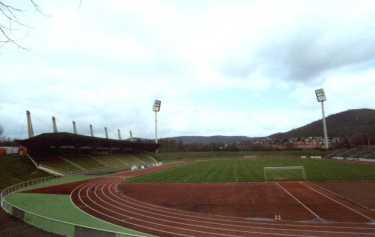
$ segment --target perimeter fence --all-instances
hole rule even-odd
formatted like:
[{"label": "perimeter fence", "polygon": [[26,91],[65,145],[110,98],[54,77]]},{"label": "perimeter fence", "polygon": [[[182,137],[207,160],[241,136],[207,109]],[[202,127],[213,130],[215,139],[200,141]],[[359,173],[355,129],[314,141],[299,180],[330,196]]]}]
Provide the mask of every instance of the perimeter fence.
[{"label": "perimeter fence", "polygon": [[[151,235],[141,235],[122,232],[111,231],[111,230],[92,227],[70,222],[57,219],[42,215],[13,204],[7,200],[8,196],[14,193],[21,192],[34,187],[37,185],[45,184],[52,180],[61,178],[62,177],[49,176],[30,180],[13,185],[6,188],[0,193],[1,207],[5,212],[37,228],[45,231],[51,233],[63,236],[74,237],[146,237]],[[8,236],[12,236],[14,235],[10,232]]]}]

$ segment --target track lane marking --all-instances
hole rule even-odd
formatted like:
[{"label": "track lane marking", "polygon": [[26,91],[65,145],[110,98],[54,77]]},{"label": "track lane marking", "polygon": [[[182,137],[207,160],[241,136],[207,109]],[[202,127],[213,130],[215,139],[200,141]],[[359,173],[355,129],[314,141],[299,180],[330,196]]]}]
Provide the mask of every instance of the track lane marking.
[{"label": "track lane marking", "polygon": [[311,186],[306,184],[307,183],[301,183],[302,185],[315,192],[321,195],[338,204],[359,215],[363,217],[371,222],[374,222],[374,220],[370,217],[357,210],[356,210],[341,202],[332,198],[325,194],[317,190]]},{"label": "track lane marking", "polygon": [[[88,183],[84,183],[80,185],[73,189],[70,195],[70,199],[71,201],[74,205],[77,208],[81,211],[82,211],[89,216],[102,222],[109,223],[113,225],[115,224],[92,215],[86,211],[84,210],[79,206],[74,203],[73,198],[74,193],[77,192],[76,189],[81,188],[85,185],[89,184]],[[87,227],[85,228],[100,230],[108,232],[110,232],[118,234],[124,234],[123,232],[108,230],[110,229],[100,229],[92,228],[87,226],[81,225],[83,227]],[[137,234],[125,233],[131,237],[146,237],[143,235],[139,235]],[[78,193],[77,196],[80,201],[81,199],[81,198]],[[81,200],[80,202],[85,206],[87,206]],[[74,223],[71,224],[74,225]]]},{"label": "track lane marking", "polygon": [[365,205],[363,205],[349,198],[334,191],[328,189],[328,188],[321,186],[323,185],[317,185],[319,184],[309,182],[309,185],[316,187],[319,189],[323,190],[342,199],[352,203],[353,204],[358,206],[364,209],[366,209],[370,211],[375,211],[375,209],[369,207]]},{"label": "track lane marking", "polygon": [[[276,231],[281,230],[279,231],[300,232],[310,232],[331,234],[352,235],[357,235],[355,236],[362,235],[371,236],[375,235],[375,233],[361,232],[352,232],[346,231],[348,232],[329,230],[314,230],[283,228],[277,228],[258,226],[255,224],[247,226],[243,225],[225,224],[216,222],[204,221],[193,220],[189,220],[189,221],[202,223],[206,223],[215,225],[219,225],[244,228],[265,229],[265,230]],[[146,214],[148,213],[152,215],[153,214],[165,217],[170,218],[186,220],[186,218],[174,217],[162,214],[157,213],[157,208],[149,208],[149,211],[141,210],[131,206],[133,202],[122,199],[125,203],[117,201],[111,198],[114,197],[119,198],[112,191],[112,187],[115,185],[107,185],[106,189],[101,188],[101,193],[107,198],[114,202],[114,204],[118,205],[125,208],[130,208],[134,210],[142,212]],[[134,204],[136,207],[145,208],[139,204]],[[237,230],[240,232],[248,232],[250,231],[244,230]],[[105,194],[105,191],[109,191],[108,195]],[[124,210],[122,207],[118,209]],[[124,204],[129,202],[131,204]],[[177,215],[179,214],[174,214]],[[307,235],[302,235],[305,236]]]},{"label": "track lane marking", "polygon": [[[209,234],[218,236],[239,237],[241,237],[239,235],[225,234],[210,232],[191,229],[189,229],[181,227],[173,227],[175,228],[184,231],[191,232],[195,232],[203,234]],[[122,216],[126,218],[129,218],[129,216],[119,212],[115,211],[104,206],[100,204],[88,196],[91,202],[105,210],[109,211],[109,213],[118,214],[116,215]],[[135,220],[141,222],[143,222],[155,225],[162,226],[168,228],[166,229],[171,228],[171,226],[151,221],[142,220],[142,219],[135,217],[131,217],[130,216],[131,220]],[[101,199],[97,193],[97,190],[99,185],[96,185],[94,189],[94,191],[93,195],[100,201],[104,203],[106,203],[102,198]],[[184,234],[173,232],[171,232],[171,234],[184,235],[186,234]],[[168,233],[168,232],[162,229],[159,229],[160,232]],[[113,205],[109,204],[109,205],[118,209],[120,209],[119,208]],[[135,212],[129,211],[126,212],[130,213],[134,213]],[[194,237],[196,235],[185,235]],[[146,217],[148,217],[144,215],[138,214],[139,215]],[[158,218],[150,217],[149,218],[156,219]],[[258,234],[263,234],[261,233],[255,233]],[[292,235],[287,235],[287,236],[291,236]],[[120,219],[118,220],[122,220],[124,219]],[[282,235],[277,235],[280,236]]]},{"label": "track lane marking", "polygon": [[[108,185],[109,181],[108,183],[102,184],[104,185]],[[116,187],[116,189],[118,185],[117,183]],[[261,232],[263,233],[261,234],[267,234],[265,233]],[[373,235],[371,234],[366,234],[369,235]],[[361,233],[357,233],[355,234],[359,234]],[[94,183],[93,185],[95,185]],[[84,204],[86,204],[85,202]],[[96,186],[96,188],[97,188],[97,187]],[[81,190],[80,189],[80,191],[81,191]],[[89,198],[90,198],[90,197],[89,196]],[[95,210],[94,209],[94,211],[95,211]],[[277,230],[277,229],[276,228],[276,230]],[[348,234],[348,233],[347,232],[347,234]],[[364,234],[365,234],[365,233],[364,232]]]},{"label": "track lane marking", "polygon": [[[194,227],[203,228],[222,231],[234,232],[238,232],[250,234],[276,235],[277,236],[307,236],[305,235],[286,234],[276,233],[269,233],[253,231],[242,231],[234,229],[228,229],[222,228],[197,225],[181,222],[173,221],[165,219],[164,221],[173,224],[178,224],[186,226],[190,226]],[[146,215],[131,211],[121,208],[114,204],[109,203],[98,195],[95,191],[95,195],[101,202],[106,203],[111,206],[120,211],[123,211],[152,219],[160,220],[159,218],[153,217],[149,215],[147,217]],[[121,203],[115,201],[110,197],[105,194],[103,189],[104,185],[101,185],[100,189],[100,193],[110,200],[116,203],[121,204]],[[212,232],[205,232],[208,233],[212,233],[216,235],[225,236],[232,236],[232,234],[220,234]],[[118,215],[122,215],[124,214],[117,211],[111,210],[112,212],[118,214]],[[130,206],[126,206],[137,211],[141,211],[131,206]],[[187,229],[187,230],[200,232],[198,231],[200,230],[189,229]],[[167,218],[171,216],[158,214]],[[278,229],[274,229],[275,231],[280,230]],[[151,213],[151,215],[155,214],[157,213]],[[135,219],[139,219],[136,216]],[[155,222],[151,222],[155,224],[157,223]],[[174,227],[177,228],[181,228],[179,227]],[[221,224],[217,224],[215,225],[219,225]],[[261,228],[263,227],[259,227],[257,228]],[[237,236],[241,236],[243,235],[239,235]],[[183,218],[178,218],[181,219]],[[160,224],[163,225],[165,224]]]},{"label": "track lane marking", "polygon": [[[341,226],[326,224],[324,226],[316,224],[317,225],[305,224],[297,224],[299,223],[294,224],[282,223],[283,224],[256,221],[246,220],[224,220],[225,216],[217,215],[213,215],[209,216],[194,212],[181,210],[181,209],[170,208],[156,205],[149,203],[140,201],[132,198],[120,192],[118,188],[119,184],[115,184],[115,189],[116,193],[123,194],[118,197],[124,200],[128,200],[137,203],[141,205],[159,208],[164,210],[168,213],[178,213],[181,215],[188,217],[193,217],[200,218],[208,220],[212,220],[223,221],[234,223],[253,224],[267,225],[274,226],[286,226],[299,227],[320,228],[325,227],[343,229],[347,229],[370,230],[375,230],[375,228],[371,226],[367,226],[370,225],[365,223],[337,222],[333,222]],[[351,224],[356,225],[360,224],[365,226],[360,227],[354,226],[343,226],[343,224]],[[220,218],[213,218],[218,217]]]},{"label": "track lane marking", "polygon": [[[81,192],[81,189],[79,189],[78,196],[81,202],[88,208],[94,212],[107,217],[110,219],[117,221],[121,223],[127,224],[139,227],[140,228],[148,229],[148,230],[161,232],[174,235],[176,236],[189,237],[194,237],[194,236],[182,234],[177,233],[163,230],[158,229],[151,227],[130,222],[123,219],[119,219],[115,217],[109,215],[105,213],[99,211],[90,206],[82,200],[80,196]],[[86,197],[93,203],[98,206],[100,206],[88,196],[88,191],[86,188]]]},{"label": "track lane marking", "polygon": [[315,218],[322,222],[324,222],[324,219],[322,218],[315,212],[311,209],[305,204],[296,197],[291,193],[284,187],[278,182],[274,183],[288,195],[291,197],[307,210],[309,212],[314,216],[315,216]]}]

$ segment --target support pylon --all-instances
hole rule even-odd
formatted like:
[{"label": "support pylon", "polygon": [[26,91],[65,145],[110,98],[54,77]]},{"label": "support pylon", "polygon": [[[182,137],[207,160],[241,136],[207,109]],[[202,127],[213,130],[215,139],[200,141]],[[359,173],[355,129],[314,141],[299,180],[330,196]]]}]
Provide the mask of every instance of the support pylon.
[{"label": "support pylon", "polygon": [[27,121],[28,137],[30,138],[34,136],[34,132],[32,124],[31,115],[30,111],[27,110],[26,113],[27,117]]},{"label": "support pylon", "polygon": [[91,123],[90,125],[90,136],[93,137],[94,137],[93,125]]},{"label": "support pylon", "polygon": [[76,134],[77,134],[77,130],[76,123],[75,121],[72,121],[73,127],[73,133]]}]

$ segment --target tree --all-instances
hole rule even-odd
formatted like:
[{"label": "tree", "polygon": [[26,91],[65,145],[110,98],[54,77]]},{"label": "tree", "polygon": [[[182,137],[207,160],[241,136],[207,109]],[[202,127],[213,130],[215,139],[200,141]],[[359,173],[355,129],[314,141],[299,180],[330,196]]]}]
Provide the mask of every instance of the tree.
[{"label": "tree", "polygon": [[[17,42],[13,33],[16,27],[27,27],[20,19],[24,9],[17,7],[13,4],[9,4],[5,1],[0,1],[0,46],[10,43],[20,48],[25,49],[24,47]],[[34,8],[39,14],[45,15],[40,9],[37,3],[33,0],[24,0],[26,5],[30,5],[30,7]]]}]

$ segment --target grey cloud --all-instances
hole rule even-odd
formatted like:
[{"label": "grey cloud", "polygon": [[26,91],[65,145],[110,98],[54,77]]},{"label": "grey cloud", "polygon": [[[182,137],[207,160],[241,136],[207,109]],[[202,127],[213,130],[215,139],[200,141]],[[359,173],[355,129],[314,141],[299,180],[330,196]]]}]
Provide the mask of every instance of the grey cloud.
[{"label": "grey cloud", "polygon": [[[246,78],[259,71],[265,76],[270,77],[274,77],[292,81],[310,81],[319,77],[328,71],[338,69],[349,66],[363,66],[375,60],[375,30],[375,21],[370,22],[358,22],[365,25],[356,26],[358,25],[336,29],[337,25],[313,27],[308,24],[301,24],[297,29],[285,29],[284,34],[278,34],[272,39],[265,42],[255,53],[249,53],[230,62],[225,62],[222,68],[222,72],[226,75]],[[246,45],[244,48],[246,53]]]}]

